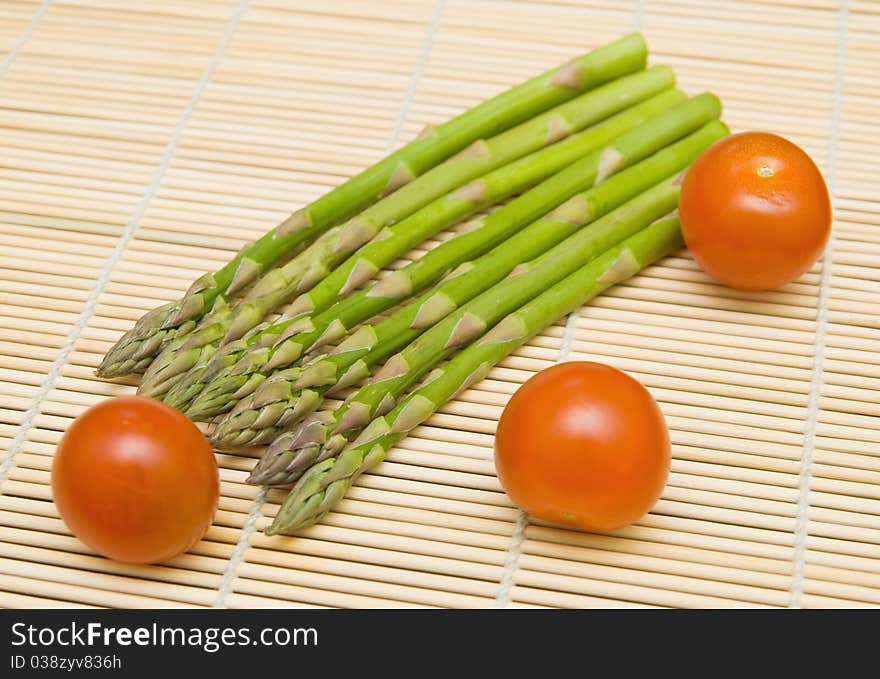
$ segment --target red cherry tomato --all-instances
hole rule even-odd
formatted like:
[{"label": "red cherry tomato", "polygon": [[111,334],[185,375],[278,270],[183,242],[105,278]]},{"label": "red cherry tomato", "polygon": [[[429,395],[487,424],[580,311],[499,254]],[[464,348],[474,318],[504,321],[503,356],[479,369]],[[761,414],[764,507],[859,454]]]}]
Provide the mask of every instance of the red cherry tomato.
[{"label": "red cherry tomato", "polygon": [[637,520],[653,506],[665,485],[670,463],[670,443],[663,415],[649,392],[637,380],[614,368],[593,362],[570,362],[551,367],[534,376],[515,392],[502,414],[495,439],[495,465],[501,484],[515,504],[528,513],[546,521],[594,531],[608,531],[623,527]]},{"label": "red cherry tomato", "polygon": [[145,563],[165,561],[186,551],[198,541],[210,525],[218,503],[219,481],[217,464],[210,445],[197,427],[180,412],[156,400],[134,396],[108,399],[88,409],[73,422],[64,435],[55,455],[52,468],[52,486],[55,502],[64,521],[76,536],[100,554],[119,561]]},{"label": "red cherry tomato", "polygon": [[700,155],[688,170],[683,181],[679,205],[682,230],[685,242],[696,260],[707,273],[723,283],[739,289],[760,290],[781,286],[795,279],[808,270],[821,255],[830,234],[831,222],[830,200],[824,179],[813,161],[800,147],[777,135],[757,132],[746,132],[719,140]]}]

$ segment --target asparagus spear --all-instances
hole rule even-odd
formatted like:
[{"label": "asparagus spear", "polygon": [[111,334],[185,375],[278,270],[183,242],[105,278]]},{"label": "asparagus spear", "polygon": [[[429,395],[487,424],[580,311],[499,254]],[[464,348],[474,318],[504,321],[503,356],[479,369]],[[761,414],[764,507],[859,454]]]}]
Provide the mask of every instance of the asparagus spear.
[{"label": "asparagus spear", "polygon": [[[261,336],[285,329],[284,336],[291,334],[287,329],[308,328],[316,340],[332,325],[331,331],[338,331],[345,312],[336,308],[315,318],[306,326],[288,322],[307,310],[316,313],[326,309],[338,296],[359,285],[364,275],[370,275],[432,234],[478,210],[521,192],[618,136],[684,100],[685,96],[680,90],[669,89],[586,130],[490,172],[460,189],[437,199],[402,221],[385,229],[384,237],[365,245],[313,289],[296,300],[285,311],[284,318],[260,332]],[[176,407],[185,408],[211,375],[197,360],[203,353],[201,341],[219,343],[228,324],[228,314],[192,340],[181,338],[168,346],[146,371],[139,390],[141,394],[155,398],[162,398],[173,383],[180,385],[164,399]],[[394,299],[388,296],[370,297],[356,294],[346,306],[360,322],[393,305]],[[248,333],[244,342],[227,343],[215,364],[228,363],[230,354],[242,351],[257,340],[256,333]],[[193,369],[197,365],[201,368],[182,379],[177,372]],[[434,280],[444,271],[435,266]]]},{"label": "asparagus spear", "polygon": [[499,133],[599,85],[644,68],[647,48],[640,34],[631,34],[510,89],[429,130],[423,135],[300,210],[252,244],[248,245],[220,270],[197,279],[180,301],[163,305],[147,313],[108,352],[97,371],[100,377],[114,377],[145,369],[170,338],[193,330],[197,321],[213,309],[218,299],[241,291],[271,265],[341,221],[359,212],[383,195],[394,191],[476,140]]},{"label": "asparagus spear", "polygon": [[[310,375],[326,375],[325,383],[333,383],[346,374],[348,384],[355,383],[354,375],[363,374],[364,366],[360,360],[385,334],[392,339],[402,335],[414,323],[427,324],[454,309],[455,295],[481,291],[501,278],[540,246],[549,247],[571,233],[575,226],[569,222],[536,225],[525,233],[515,233],[519,228],[589,186],[606,174],[615,172],[685,134],[719,114],[718,99],[707,93],[663,114],[622,136],[611,145],[582,159],[488,217],[482,227],[448,242],[404,270],[404,276],[393,275],[359,297],[361,305],[375,304],[375,298],[389,298],[384,309],[412,293],[411,284],[419,279],[418,272],[453,254],[460,262],[471,253],[479,254],[507,239],[503,247],[475,262],[462,265],[437,293],[426,297],[373,328],[363,328],[344,342],[336,352],[354,352],[358,355],[349,363],[345,357],[337,356],[323,363],[323,370],[311,370]],[[227,411],[256,388],[274,370],[288,366],[299,358],[307,345],[302,336],[294,335],[272,346],[262,345],[244,352],[233,366],[228,367],[223,349],[212,362],[222,366],[209,375],[210,383],[192,403],[186,413],[194,419],[208,417]],[[596,186],[588,201],[594,201],[597,217],[606,205],[614,206],[660,179],[664,174],[645,174],[641,171],[628,173],[624,181],[614,177]],[[292,395],[291,386],[273,381],[274,402]],[[334,306],[327,312],[338,312],[332,328],[338,329],[348,319]],[[234,425],[226,433],[249,426],[256,420],[246,415],[242,426]],[[217,429],[221,440],[244,442]],[[680,150],[673,152],[672,162],[678,162]],[[343,372],[332,370],[334,362]],[[262,399],[263,406],[272,400]],[[654,178],[646,184],[646,177]]]},{"label": "asparagus spear", "polygon": [[[587,191],[572,198],[548,216],[539,220],[475,262],[469,270],[445,281],[441,285],[374,326],[364,326],[344,341],[330,354],[288,374],[284,371],[271,375],[251,397],[244,398],[219,425],[211,440],[225,448],[274,440],[272,452],[257,470],[270,469],[265,478],[274,478],[275,470],[285,467],[295,452],[284,447],[305,445],[297,433],[283,434],[276,439],[279,430],[295,424],[297,416],[307,415],[321,393],[355,384],[369,375],[369,369],[414,338],[427,326],[503,278],[518,264],[545,251],[578,230],[581,226],[613,209],[665,177],[680,171],[706,146],[727,132],[722,122],[714,121],[687,137]],[[279,455],[278,467],[273,466],[272,458],[276,451]]]},{"label": "asparagus spear", "polygon": [[420,387],[405,398],[387,414],[372,421],[355,441],[337,457],[326,459],[309,468],[289,494],[266,533],[272,535],[294,531],[319,521],[346,493],[357,476],[384,460],[390,448],[462,390],[481,381],[496,364],[540,331],[614,284],[624,280],[683,245],[677,216],[659,220],[610,249],[507,316],[490,331],[431,374]]},{"label": "asparagus spear", "polygon": [[679,189],[674,177],[670,177],[587,227],[583,228],[536,259],[521,265],[506,278],[423,333],[399,353],[390,358],[368,384],[362,387],[339,408],[317,413],[287,437],[283,435],[274,441],[250,477],[253,481],[271,485],[285,485],[295,480],[308,464],[336,456],[360,430],[374,418],[391,410],[398,398],[429,370],[459,347],[473,341],[500,319],[620,241],[676,207]]}]

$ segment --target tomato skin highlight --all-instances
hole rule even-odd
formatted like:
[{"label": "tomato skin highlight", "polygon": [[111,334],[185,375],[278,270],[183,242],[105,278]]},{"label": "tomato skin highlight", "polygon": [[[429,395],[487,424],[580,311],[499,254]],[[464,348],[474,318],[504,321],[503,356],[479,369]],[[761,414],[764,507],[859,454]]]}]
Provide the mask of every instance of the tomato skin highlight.
[{"label": "tomato skin highlight", "polygon": [[115,560],[134,563],[154,563],[168,560],[188,550],[200,539],[212,522],[219,496],[219,472],[212,449],[197,427],[180,412],[158,401],[138,396],[109,398],[88,409],[73,422],[64,434],[54,457],[51,476],[54,499],[62,518],[73,533],[98,553]]},{"label": "tomato skin highlight", "polygon": [[534,376],[515,392],[502,414],[495,439],[495,466],[501,484],[514,503],[530,515],[552,523],[567,525],[591,531],[610,531],[629,525],[649,511],[661,494],[667,479],[670,461],[670,443],[664,418],[652,396],[637,380],[614,368],[593,362],[569,362],[546,369]]},{"label": "tomato skin highlight", "polygon": [[761,132],[745,132],[721,139],[708,148],[692,163],[683,180],[679,208],[684,239],[695,259],[710,276],[731,287],[753,291],[775,288],[791,282],[807,271],[822,254],[830,234],[831,224],[831,205],[827,187],[821,173],[811,158],[798,146],[778,135]]}]

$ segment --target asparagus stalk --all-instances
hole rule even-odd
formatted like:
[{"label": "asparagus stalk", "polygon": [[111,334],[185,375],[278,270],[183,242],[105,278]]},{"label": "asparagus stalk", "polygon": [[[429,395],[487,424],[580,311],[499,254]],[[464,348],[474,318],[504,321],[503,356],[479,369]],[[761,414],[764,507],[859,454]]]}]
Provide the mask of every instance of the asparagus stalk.
[{"label": "asparagus stalk", "polygon": [[372,421],[357,439],[337,457],[326,459],[314,465],[302,476],[286,499],[266,533],[272,535],[298,530],[319,521],[346,493],[357,476],[384,460],[390,448],[462,390],[481,381],[496,364],[533,336],[614,284],[624,280],[683,246],[677,216],[659,220],[610,249],[507,316],[490,331],[431,374],[422,385],[386,414]]},{"label": "asparagus stalk", "polygon": [[675,177],[670,177],[587,227],[572,235],[536,259],[521,265],[506,278],[432,327],[387,361],[369,383],[362,387],[339,408],[317,414],[306,421],[290,438],[297,443],[283,443],[283,436],[275,441],[252,474],[254,481],[270,485],[291,483],[311,458],[318,461],[334,457],[374,418],[390,411],[399,397],[434,366],[455,350],[481,336],[499,320],[590,261],[598,255],[675,208],[679,192]]},{"label": "asparagus stalk", "polygon": [[[726,133],[724,124],[715,120],[685,138],[583,193],[576,195],[546,217],[537,221],[473,263],[468,271],[455,276],[374,326],[364,326],[341,343],[332,353],[288,374],[284,371],[271,375],[251,397],[244,398],[218,426],[211,439],[217,444],[226,447],[274,441],[272,449],[258,469],[272,469],[259,482],[271,477],[298,454],[284,447],[302,447],[305,443],[296,432],[275,437],[278,431],[296,423],[296,417],[309,413],[312,404],[322,393],[356,384],[369,375],[370,367],[383,360],[420,334],[423,329],[500,280],[520,263],[538,255],[565,239],[584,225],[610,211],[662,179],[683,170],[701,150]],[[276,452],[279,456],[277,468],[272,461]],[[309,402],[308,409],[301,400]]]},{"label": "asparagus stalk", "polygon": [[113,377],[144,369],[171,338],[193,330],[197,321],[213,309],[217,300],[241,291],[269,267],[341,221],[361,211],[383,195],[391,193],[476,140],[497,134],[599,85],[644,68],[647,48],[641,35],[631,34],[510,89],[429,130],[421,136],[292,215],[252,244],[248,245],[220,270],[205,275],[196,280],[180,301],[163,305],[147,313],[108,352],[97,371],[100,377]]},{"label": "asparagus stalk", "polygon": [[[680,90],[669,89],[590,128],[492,171],[462,188],[435,200],[409,217],[384,230],[383,236],[365,245],[310,291],[302,295],[287,308],[283,319],[270,326],[263,334],[270,334],[282,328],[286,337],[292,330],[308,328],[315,341],[327,330],[338,333],[346,313],[338,307],[320,315],[339,296],[347,293],[394,259],[439,230],[479,210],[521,192],[650,118],[682,102],[686,97]],[[193,341],[180,340],[169,345],[146,371],[139,390],[141,394],[155,398],[162,398],[173,384],[181,385],[164,399],[176,407],[185,408],[212,374],[195,361],[203,352],[198,340],[219,342],[230,319],[222,318]],[[361,322],[393,305],[394,297],[353,295],[345,308],[356,315],[354,323]],[[257,341],[257,333],[248,333],[244,341],[227,343],[215,364],[228,363],[230,355],[241,351]],[[301,316],[306,310],[315,313],[308,324],[290,324],[290,320]],[[422,285],[432,282],[450,267],[442,262],[443,268],[433,267],[433,278]],[[194,374],[181,378],[176,371],[194,369]]]},{"label": "asparagus stalk", "polygon": [[[310,371],[310,376],[321,375],[329,385],[346,375],[346,384],[353,384],[365,368],[361,360],[368,351],[378,344],[404,335],[414,323],[424,326],[455,308],[457,295],[476,293],[495,283],[519,263],[566,237],[581,224],[551,219],[549,224],[539,224],[517,234],[520,227],[592,185],[607,174],[614,173],[718,115],[718,99],[707,93],[667,112],[617,139],[613,144],[582,159],[486,218],[482,227],[448,242],[404,270],[410,275],[388,277],[358,298],[364,306],[376,304],[375,298],[386,298],[386,309],[412,293],[412,284],[426,268],[445,258],[465,260],[470,253],[480,254],[502,241],[504,246],[474,262],[466,263],[433,294],[412,304],[374,328],[363,328],[343,342],[336,353],[355,352],[357,358],[332,357],[318,369]],[[210,383],[186,411],[193,419],[214,416],[235,406],[238,401],[252,393],[272,371],[289,366],[298,359],[308,345],[302,336],[294,335],[271,346],[263,345],[244,352],[233,366],[226,368],[225,358],[214,359],[215,365],[225,364],[210,375]],[[594,187],[594,193],[582,200],[595,203],[594,217],[663,178],[652,164],[640,171],[628,173],[624,180],[614,177]],[[241,426],[217,429],[218,443],[244,441],[227,435],[253,424],[256,418],[245,415]],[[294,396],[290,385],[273,381],[274,402]],[[337,330],[348,320],[336,306],[327,312],[338,312],[332,326]],[[691,156],[679,148],[664,160],[679,163],[678,154],[685,153],[688,163]],[[262,406],[273,402],[261,397]]]}]

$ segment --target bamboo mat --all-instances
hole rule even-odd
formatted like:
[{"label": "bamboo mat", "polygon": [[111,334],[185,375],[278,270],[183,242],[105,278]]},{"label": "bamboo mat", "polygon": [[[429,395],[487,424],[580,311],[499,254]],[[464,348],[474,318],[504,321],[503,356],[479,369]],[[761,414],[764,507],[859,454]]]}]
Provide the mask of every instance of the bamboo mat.
[{"label": "bamboo mat", "polygon": [[[876,121],[877,65],[880,58],[880,4],[874,0],[703,1],[679,0],[513,2],[452,0],[2,0],[0,4],[0,510],[0,606],[216,607],[827,607],[880,605],[880,204],[874,181],[880,173],[880,126]],[[190,553],[161,566],[137,567],[100,559],[65,530],[50,499],[49,472],[54,448],[74,416],[107,396],[133,393],[133,384],[102,383],[91,375],[103,352],[144,311],[179,296],[196,276],[225,262],[241,244],[419,132],[512,84],[636,28],[646,33],[653,63],[670,63],[689,94],[711,89],[721,97],[732,130],[770,129],[805,146],[823,169],[833,192],[836,221],[826,258],[800,280],[778,291],[749,295],[715,285],[683,251],[619,286],[527,345],[402,442],[322,523],[288,539],[261,534],[283,497],[243,483],[254,457],[220,455],[222,495],[214,526]],[[495,423],[508,396],[534,372],[561,360],[594,359],[621,367],[646,384],[664,408],[674,445],[672,471],[663,498],[639,524],[605,536],[532,523],[507,501],[494,475],[491,446]]]}]

